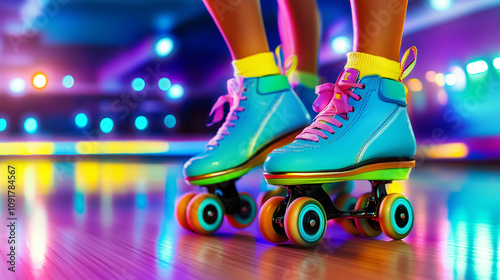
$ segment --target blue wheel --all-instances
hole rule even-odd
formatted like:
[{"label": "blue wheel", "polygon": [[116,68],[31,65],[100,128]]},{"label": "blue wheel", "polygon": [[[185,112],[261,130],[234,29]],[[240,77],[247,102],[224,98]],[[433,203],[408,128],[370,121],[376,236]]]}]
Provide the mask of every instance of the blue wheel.
[{"label": "blue wheel", "polygon": [[187,213],[187,220],[191,229],[196,232],[200,234],[206,235],[210,235],[217,231],[222,224],[224,215],[224,207],[222,203],[219,198],[212,194],[199,194],[192,198],[188,206]]},{"label": "blue wheel", "polygon": [[245,192],[239,193],[239,195],[241,202],[241,208],[239,212],[231,215],[226,215],[226,219],[232,226],[236,228],[241,229],[248,227],[252,223],[256,216],[257,212],[257,206],[255,201],[251,195]]},{"label": "blue wheel", "polygon": [[316,246],[322,239],[326,230],[327,220],[325,211],[321,204],[315,199],[307,197],[300,197],[292,202],[286,212],[284,224],[286,233],[291,242],[297,246],[306,248]]}]

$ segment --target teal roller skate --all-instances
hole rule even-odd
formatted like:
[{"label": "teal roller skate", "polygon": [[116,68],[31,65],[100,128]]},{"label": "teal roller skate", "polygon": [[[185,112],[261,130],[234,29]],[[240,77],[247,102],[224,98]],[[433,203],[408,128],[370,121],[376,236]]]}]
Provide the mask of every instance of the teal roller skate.
[{"label": "teal roller skate", "polygon": [[[300,247],[310,247],[316,245],[323,239],[328,219],[343,219],[364,236],[375,237],[383,232],[392,239],[402,239],[410,233],[414,220],[414,214],[410,201],[402,194],[387,194],[385,186],[393,180],[404,180],[408,178],[411,169],[415,164],[416,143],[407,112],[404,86],[401,82],[376,76],[368,76],[358,79],[359,74],[358,70],[346,68],[340,75],[335,84],[328,83],[318,86],[316,90],[319,96],[314,104],[315,110],[319,112],[311,125],[302,131],[293,143],[272,152],[264,163],[264,178],[270,184],[281,186],[287,190],[286,198],[275,197],[269,200],[262,206],[259,215],[259,226],[262,234],[268,241],[279,243],[288,240]],[[369,180],[372,185],[372,191],[363,195],[354,203],[350,197],[344,197],[341,205],[336,205],[321,186],[322,184],[352,180]]]},{"label": "teal roller skate", "polygon": [[215,116],[212,124],[223,119],[223,106],[227,101],[230,105],[230,109],[222,125],[215,136],[208,143],[204,151],[186,162],[183,171],[185,180],[188,184],[206,187],[209,192],[204,194],[187,193],[178,199],[176,209],[176,217],[180,224],[185,228],[201,234],[212,234],[221,226],[224,216],[233,227],[244,228],[251,224],[257,214],[257,205],[253,198],[247,193],[237,193],[235,182],[253,168],[262,164],[266,157],[273,149],[281,147],[291,142],[300,131],[310,123],[310,116],[296,95],[290,88],[287,78],[281,74],[257,78],[249,78],[237,77],[228,81],[228,94],[220,97],[212,109],[211,114]]}]

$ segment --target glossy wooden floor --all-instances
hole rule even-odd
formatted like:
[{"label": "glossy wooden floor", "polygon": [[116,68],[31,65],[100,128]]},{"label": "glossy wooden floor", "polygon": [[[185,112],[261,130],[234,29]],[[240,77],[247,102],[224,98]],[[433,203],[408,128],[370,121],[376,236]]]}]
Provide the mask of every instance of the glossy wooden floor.
[{"label": "glossy wooden floor", "polygon": [[[0,249],[1,254],[0,279],[322,279],[500,279],[500,165],[489,166],[435,163],[427,163],[413,170],[410,181],[393,184],[389,191],[401,191],[411,199],[416,213],[416,221],[412,232],[404,241],[390,241],[384,236],[374,239],[350,236],[330,221],[325,238],[319,247],[306,250],[294,248],[291,244],[275,245],[266,242],[259,233],[256,222],[243,232],[233,229],[226,222],[217,234],[211,237],[199,236],[182,229],[177,225],[173,215],[175,198],[188,190],[197,189],[186,185],[181,176],[182,160],[163,162],[86,161],[78,163],[35,159],[23,160],[10,160],[0,161],[1,210]],[[15,166],[17,177],[16,273],[7,270],[7,212],[6,191],[7,164]],[[255,170],[239,182],[240,190],[248,191],[256,196],[268,187],[261,179],[261,170]],[[370,190],[368,182],[356,182],[354,194],[359,195]]]}]

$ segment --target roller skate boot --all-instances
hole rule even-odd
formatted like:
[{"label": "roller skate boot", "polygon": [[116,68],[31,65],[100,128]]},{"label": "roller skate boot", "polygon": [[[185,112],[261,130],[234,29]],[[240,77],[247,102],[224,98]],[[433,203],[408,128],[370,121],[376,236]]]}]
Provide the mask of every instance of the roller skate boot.
[{"label": "roller skate boot", "polygon": [[[384,186],[394,180],[406,180],[415,164],[416,143],[407,111],[404,85],[400,82],[410,71],[403,71],[398,81],[374,75],[368,75],[358,79],[359,73],[356,69],[345,68],[335,84],[330,83],[321,85],[316,88],[318,97],[314,104],[315,111],[319,112],[311,125],[303,130],[291,144],[273,151],[267,158],[264,164],[264,178],[270,184],[279,185],[287,190],[287,198],[277,197],[271,198],[262,207],[259,213],[259,226],[262,234],[270,242],[278,243],[289,240],[298,247],[309,247],[317,245],[322,239],[326,230],[327,219],[343,219],[354,235],[358,232],[367,237],[376,237],[383,232],[392,239],[402,239],[410,233],[414,218],[413,209],[410,202],[404,195],[396,193],[388,194]],[[369,180],[373,186],[371,192],[364,194],[354,203],[353,198],[346,196],[336,205],[321,186],[322,184],[353,180]],[[404,56],[402,66],[412,49],[416,55],[416,49],[412,48]],[[410,65],[412,69],[415,59]]]},{"label": "roller skate boot", "polygon": [[257,214],[257,206],[255,200],[247,193],[238,193],[235,182],[253,168],[262,164],[268,154],[274,149],[290,143],[301,130],[309,124],[311,120],[306,110],[296,95],[291,89],[286,77],[282,75],[273,75],[256,78],[248,78],[238,77],[228,80],[228,94],[219,97],[210,114],[214,116],[212,125],[223,119],[223,104],[229,103],[230,109],[217,133],[207,144],[203,152],[190,159],[185,163],[183,171],[186,182],[191,185],[198,185],[206,188],[208,193],[203,194],[187,193],[178,199],[176,207],[176,216],[179,223],[185,228],[201,234],[212,234],[221,226],[224,216],[231,225],[237,228],[244,228],[251,224]]}]

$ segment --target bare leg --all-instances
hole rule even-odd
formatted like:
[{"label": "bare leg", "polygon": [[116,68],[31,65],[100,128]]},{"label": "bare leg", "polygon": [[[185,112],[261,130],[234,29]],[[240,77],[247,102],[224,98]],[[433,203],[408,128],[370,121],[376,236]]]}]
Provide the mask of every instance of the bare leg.
[{"label": "bare leg", "polygon": [[225,39],[234,60],[244,58],[258,53],[269,52],[269,49],[264,27],[259,0],[202,0],[211,14],[219,29]]},{"label": "bare leg", "polygon": [[351,0],[351,6],[353,18],[354,40],[353,52],[360,52],[383,57],[395,61],[399,61],[399,56],[403,30],[408,0]]},{"label": "bare leg", "polygon": [[285,56],[292,54],[297,55],[298,59],[297,70],[307,72],[313,74],[317,74],[317,64],[320,35],[320,14],[315,0],[278,0],[280,16],[279,17],[280,36],[282,40]]}]

